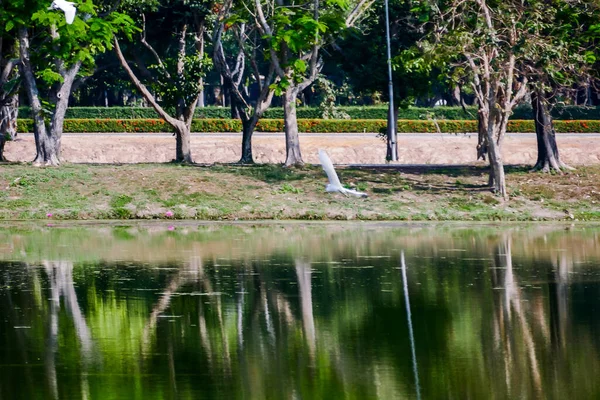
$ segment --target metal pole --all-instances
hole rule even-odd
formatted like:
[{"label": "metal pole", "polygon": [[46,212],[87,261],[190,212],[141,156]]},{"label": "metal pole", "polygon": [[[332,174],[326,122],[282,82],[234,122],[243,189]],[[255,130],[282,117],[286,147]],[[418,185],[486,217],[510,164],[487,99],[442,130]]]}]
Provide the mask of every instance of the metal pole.
[{"label": "metal pole", "polygon": [[415,384],[416,390],[417,400],[421,400],[421,395],[419,379],[417,359],[416,354],[415,341],[412,323],[410,302],[409,300],[409,296],[407,278],[405,259],[403,249],[401,252],[401,267],[403,282],[403,286],[405,298],[405,302],[407,314],[408,325],[412,359],[413,368],[413,372],[415,379]]},{"label": "metal pole", "polygon": [[396,124],[394,112],[393,87],[392,74],[391,44],[390,43],[390,34],[389,11],[388,0],[384,0],[385,4],[386,39],[387,45],[388,82],[389,107],[388,112],[388,131],[389,135],[388,140],[391,144],[391,161],[397,161]]}]

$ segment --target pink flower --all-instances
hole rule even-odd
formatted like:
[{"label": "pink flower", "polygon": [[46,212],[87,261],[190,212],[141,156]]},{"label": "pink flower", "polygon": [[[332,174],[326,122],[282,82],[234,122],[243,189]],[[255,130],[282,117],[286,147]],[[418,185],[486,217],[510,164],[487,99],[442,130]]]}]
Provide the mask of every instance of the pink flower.
[{"label": "pink flower", "polygon": [[175,227],[171,225],[171,226],[168,227],[169,232],[170,231],[174,231],[175,229]]},{"label": "pink flower", "polygon": [[167,211],[165,214],[165,216],[169,218],[174,216],[174,213],[171,211]]},{"label": "pink flower", "polygon": [[54,215],[52,213],[48,213],[45,215],[49,218],[50,218]]}]

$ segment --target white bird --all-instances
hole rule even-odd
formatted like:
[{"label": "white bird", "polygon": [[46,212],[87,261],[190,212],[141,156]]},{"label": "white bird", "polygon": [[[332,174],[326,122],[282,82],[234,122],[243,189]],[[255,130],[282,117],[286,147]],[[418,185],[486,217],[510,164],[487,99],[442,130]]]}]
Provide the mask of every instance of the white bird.
[{"label": "white bird", "polygon": [[329,179],[329,184],[327,184],[325,190],[328,192],[339,192],[346,196],[350,195],[358,197],[369,197],[366,193],[350,189],[344,188],[341,183],[339,179],[332,163],[327,153],[323,150],[319,150],[318,155],[322,166]]},{"label": "white bird", "polygon": [[53,0],[52,5],[47,9],[52,10],[56,10],[60,9],[65,13],[65,17],[67,24],[72,24],[75,18],[76,10],[75,3],[64,0]]}]

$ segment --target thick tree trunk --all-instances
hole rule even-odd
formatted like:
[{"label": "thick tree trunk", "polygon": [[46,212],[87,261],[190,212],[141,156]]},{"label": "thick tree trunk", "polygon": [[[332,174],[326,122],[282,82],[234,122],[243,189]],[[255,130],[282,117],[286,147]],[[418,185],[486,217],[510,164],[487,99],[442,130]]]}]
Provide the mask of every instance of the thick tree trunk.
[{"label": "thick tree trunk", "polygon": [[296,87],[289,87],[284,94],[284,128],[286,143],[286,159],[284,164],[286,167],[293,166],[302,166],[304,163],[302,159],[300,148],[296,107],[296,100],[298,92]]},{"label": "thick tree trunk", "polygon": [[476,148],[477,150],[477,160],[481,159],[485,161],[488,153],[487,134],[487,115],[480,108],[478,111],[478,143]]},{"label": "thick tree trunk", "polygon": [[17,94],[13,94],[7,102],[0,106],[0,161],[7,161],[4,155],[4,149],[6,141],[10,141],[15,139],[17,135],[17,123],[18,107],[19,103]]},{"label": "thick tree trunk", "polygon": [[507,195],[504,171],[502,157],[500,151],[500,146],[492,139],[490,143],[488,152],[490,165],[490,173],[489,182],[490,186],[495,193],[505,199],[507,199]]},{"label": "thick tree trunk", "polygon": [[243,133],[242,138],[242,153],[241,157],[239,161],[240,164],[254,164],[252,146],[252,137],[257,123],[259,118],[255,115],[254,115],[248,119],[249,118],[242,118]]},{"label": "thick tree trunk", "polygon": [[67,109],[72,86],[81,66],[81,60],[66,69],[62,62],[58,62],[59,68],[63,81],[56,93],[56,102],[54,111],[49,128],[46,126],[33,69],[30,62],[29,45],[29,39],[27,29],[21,28],[19,33],[21,68],[24,84],[30,101],[34,122],[34,136],[36,144],[36,156],[32,163],[35,165],[51,165],[55,166],[60,164],[60,148],[65,114]]},{"label": "thick tree trunk", "polygon": [[538,155],[536,163],[533,168],[533,171],[538,171],[549,172],[551,169],[559,172],[563,169],[574,169],[561,161],[560,159],[553,122],[547,106],[547,102],[544,93],[538,90],[534,90],[531,95],[534,116],[534,120],[536,132]]},{"label": "thick tree trunk", "polygon": [[486,156],[488,157],[490,168],[488,184],[492,191],[506,200],[508,199],[506,188],[505,177],[501,149],[502,139],[506,132],[508,118],[502,114],[496,105],[496,94],[490,89],[488,105],[480,105],[478,112],[478,134],[477,157],[485,160]]},{"label": "thick tree trunk", "polygon": [[29,40],[28,33],[26,28],[20,28],[19,33],[21,68],[24,84],[30,103],[34,127],[34,135],[36,146],[36,156],[33,162],[36,165],[59,165],[58,143],[55,138],[51,135],[51,131],[47,128],[44,120],[41,101],[40,102],[37,86],[30,61],[29,48]]},{"label": "thick tree trunk", "polygon": [[175,162],[184,163],[193,163],[192,153],[191,152],[191,134],[190,129],[185,123],[181,122],[175,126],[176,145],[176,157]]},{"label": "thick tree trunk", "polygon": [[[395,159],[398,160],[398,137],[397,124],[399,112],[399,106],[394,102],[393,115],[390,115],[389,110],[388,113],[387,125],[388,123],[387,137],[386,160],[390,161],[393,159],[392,156],[394,150],[395,154]],[[392,139],[392,126],[394,134]]]},{"label": "thick tree trunk", "polygon": [[495,117],[496,112],[492,111],[488,120],[487,135],[487,143],[490,168],[489,184],[492,190],[501,197],[506,200],[508,199],[506,188],[505,176],[501,151],[500,141],[495,140],[496,137],[501,138],[505,133],[506,128],[501,120]]}]

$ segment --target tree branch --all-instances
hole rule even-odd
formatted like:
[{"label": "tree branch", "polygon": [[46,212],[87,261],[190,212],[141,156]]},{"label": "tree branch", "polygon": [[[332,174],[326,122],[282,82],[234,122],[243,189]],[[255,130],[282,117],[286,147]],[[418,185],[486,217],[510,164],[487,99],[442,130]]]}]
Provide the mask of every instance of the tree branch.
[{"label": "tree branch", "polygon": [[263,11],[262,6],[260,3],[260,0],[255,0],[256,14],[258,18],[258,24],[263,33],[269,36],[272,36],[272,31],[268,24]]},{"label": "tree branch", "polygon": [[358,4],[354,8],[346,18],[345,23],[346,27],[353,27],[354,25],[370,7],[376,0],[360,0]]},{"label": "tree branch", "polygon": [[114,39],[115,51],[121,64],[128,74],[130,78],[136,87],[142,94],[160,116],[166,121],[174,127],[176,127],[184,123],[175,118],[171,117],[158,103],[152,94],[148,90],[143,83],[141,83],[132,70],[129,66],[121,51],[118,40],[115,35]]},{"label": "tree branch", "polygon": [[10,75],[13,69],[20,64],[20,60],[18,59],[11,59],[7,61],[7,62],[1,73],[0,78],[0,83],[5,83]]},{"label": "tree branch", "polygon": [[165,74],[168,79],[171,79],[170,75],[164,64],[162,60],[156,51],[146,40],[146,23],[145,14],[142,13],[142,32],[141,36],[140,41],[152,54],[155,58],[159,66],[161,67]]}]

